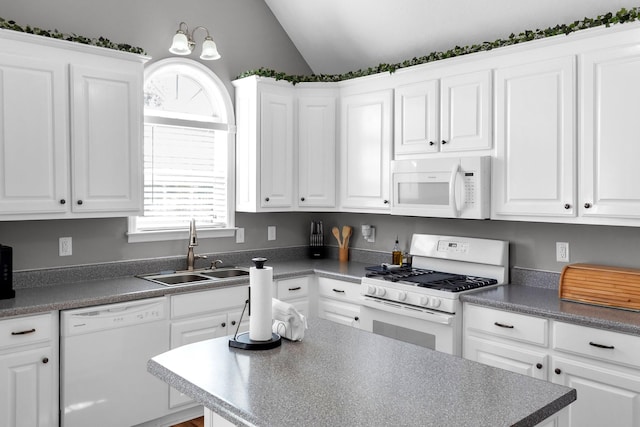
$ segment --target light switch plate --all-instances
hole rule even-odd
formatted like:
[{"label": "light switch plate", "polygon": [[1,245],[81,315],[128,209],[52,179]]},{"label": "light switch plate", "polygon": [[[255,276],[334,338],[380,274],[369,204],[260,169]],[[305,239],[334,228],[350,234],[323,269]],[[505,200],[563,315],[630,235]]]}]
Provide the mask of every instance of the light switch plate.
[{"label": "light switch plate", "polygon": [[244,243],[245,241],[245,229],[243,228],[237,228],[236,231],[236,243]]},{"label": "light switch plate", "polygon": [[63,237],[59,238],[59,256],[71,256],[72,254],[72,237]]},{"label": "light switch plate", "polygon": [[268,240],[276,240],[276,226],[268,226]]}]

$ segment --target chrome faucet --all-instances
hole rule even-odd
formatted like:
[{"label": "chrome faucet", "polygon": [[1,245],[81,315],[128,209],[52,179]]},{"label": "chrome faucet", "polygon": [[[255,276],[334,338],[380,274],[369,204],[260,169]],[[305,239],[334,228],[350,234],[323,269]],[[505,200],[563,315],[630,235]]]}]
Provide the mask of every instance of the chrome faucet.
[{"label": "chrome faucet", "polygon": [[188,250],[187,255],[187,271],[193,271],[194,267],[195,259],[205,259],[208,258],[204,255],[194,255],[194,247],[198,245],[196,230],[196,226],[195,219],[192,218],[190,223],[189,236]]}]

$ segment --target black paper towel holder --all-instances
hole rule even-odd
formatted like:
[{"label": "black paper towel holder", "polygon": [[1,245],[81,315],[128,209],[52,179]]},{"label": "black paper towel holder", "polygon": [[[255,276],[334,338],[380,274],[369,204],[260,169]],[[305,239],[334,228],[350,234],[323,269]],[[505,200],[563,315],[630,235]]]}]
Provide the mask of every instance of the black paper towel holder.
[{"label": "black paper towel holder", "polygon": [[[229,340],[229,347],[247,350],[267,350],[275,348],[281,345],[281,335],[272,332],[271,339],[264,341],[259,341],[251,340],[249,331],[239,334],[238,331],[247,307],[249,305],[249,316],[250,314],[250,295],[251,289],[249,286],[249,299],[246,300],[236,331],[232,339]],[[259,257],[251,259],[255,264],[257,269],[262,269],[267,259]]]}]

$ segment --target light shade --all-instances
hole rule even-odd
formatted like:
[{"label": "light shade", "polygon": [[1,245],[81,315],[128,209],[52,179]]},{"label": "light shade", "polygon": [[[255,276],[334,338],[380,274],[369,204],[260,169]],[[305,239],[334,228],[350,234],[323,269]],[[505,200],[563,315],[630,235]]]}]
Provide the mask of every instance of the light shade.
[{"label": "light shade", "polygon": [[172,53],[178,55],[187,55],[191,53],[191,51],[188,40],[187,35],[180,30],[174,35],[172,44],[169,50]]},{"label": "light shade", "polygon": [[221,56],[218,51],[215,43],[210,37],[206,37],[204,41],[202,47],[202,52],[199,59],[206,60],[216,60],[222,57]]}]

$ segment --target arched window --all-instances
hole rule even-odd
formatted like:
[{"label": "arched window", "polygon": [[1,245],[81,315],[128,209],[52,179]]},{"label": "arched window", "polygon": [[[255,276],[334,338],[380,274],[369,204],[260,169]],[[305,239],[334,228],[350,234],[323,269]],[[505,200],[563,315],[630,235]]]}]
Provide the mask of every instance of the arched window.
[{"label": "arched window", "polygon": [[233,109],[230,97],[223,83],[210,69],[195,61],[181,58],[171,58],[151,64],[145,71],[144,100],[144,216],[129,218],[129,241],[142,241],[183,239],[191,218],[196,219],[199,236],[232,236],[234,204],[233,190],[234,162],[233,143],[235,132]]}]

